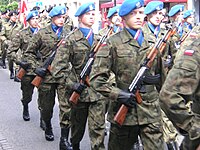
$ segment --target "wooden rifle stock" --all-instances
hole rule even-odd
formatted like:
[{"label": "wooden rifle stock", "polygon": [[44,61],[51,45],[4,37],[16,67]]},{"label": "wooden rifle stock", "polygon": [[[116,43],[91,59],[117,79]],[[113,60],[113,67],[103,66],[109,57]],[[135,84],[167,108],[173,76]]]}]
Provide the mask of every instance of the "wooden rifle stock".
[{"label": "wooden rifle stock", "polygon": [[38,88],[42,81],[43,80],[42,77],[38,76],[36,76],[31,83],[33,85]]},{"label": "wooden rifle stock", "polygon": [[[164,39],[159,39],[151,50],[148,54],[146,58],[146,60],[144,64],[146,66],[149,68],[151,68],[152,64],[153,66],[153,61],[154,61],[158,53],[159,48],[161,43]],[[120,108],[114,117],[114,120],[117,124],[121,126],[123,123],[126,117],[126,115],[128,111],[129,108],[123,104],[122,104]],[[137,89],[135,93],[133,94],[135,94],[137,103],[140,104],[142,103],[142,98],[139,92],[139,89]],[[132,88],[131,90],[129,85],[129,91],[132,92]],[[132,80],[134,81],[137,77],[136,77]],[[132,81],[131,85],[133,83]]]},{"label": "wooden rifle stock", "polygon": [[[126,117],[126,115],[128,111],[129,108],[123,104],[122,104],[120,108],[114,117],[114,121],[121,126],[123,123]],[[142,98],[139,92],[139,90],[137,90],[136,95],[136,99],[138,104],[141,104],[142,102]]]},{"label": "wooden rifle stock", "polygon": [[18,79],[19,77],[20,81],[25,74],[26,74],[26,70],[22,68],[20,68],[20,69],[16,76],[17,76]]}]

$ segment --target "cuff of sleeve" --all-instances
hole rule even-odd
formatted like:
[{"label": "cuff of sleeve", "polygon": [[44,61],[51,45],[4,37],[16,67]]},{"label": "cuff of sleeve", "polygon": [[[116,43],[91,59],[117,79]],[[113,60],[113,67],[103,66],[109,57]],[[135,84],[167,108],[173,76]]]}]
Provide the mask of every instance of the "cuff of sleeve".
[{"label": "cuff of sleeve", "polygon": [[119,93],[121,90],[119,88],[113,87],[109,95],[109,98],[114,101],[116,101],[118,97]]}]

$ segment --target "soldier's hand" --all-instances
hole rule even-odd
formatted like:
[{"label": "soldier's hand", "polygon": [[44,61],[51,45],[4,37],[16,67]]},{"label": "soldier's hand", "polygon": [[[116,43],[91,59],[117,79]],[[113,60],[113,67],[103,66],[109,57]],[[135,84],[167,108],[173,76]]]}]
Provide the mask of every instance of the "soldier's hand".
[{"label": "soldier's hand", "polygon": [[118,96],[117,101],[127,106],[128,107],[134,108],[136,105],[136,98],[134,94],[132,93],[127,92],[123,91],[120,91],[119,95]]},{"label": "soldier's hand", "polygon": [[73,90],[79,94],[80,96],[81,94],[84,90],[85,89],[88,87],[84,84],[82,83],[75,83],[73,86]]},{"label": "soldier's hand", "polygon": [[35,71],[36,75],[40,76],[40,77],[44,78],[47,72],[48,71],[44,68],[36,68]]},{"label": "soldier's hand", "polygon": [[25,70],[26,70],[30,67],[30,63],[29,63],[25,61],[20,61],[22,62],[16,61],[17,66],[18,65]]}]

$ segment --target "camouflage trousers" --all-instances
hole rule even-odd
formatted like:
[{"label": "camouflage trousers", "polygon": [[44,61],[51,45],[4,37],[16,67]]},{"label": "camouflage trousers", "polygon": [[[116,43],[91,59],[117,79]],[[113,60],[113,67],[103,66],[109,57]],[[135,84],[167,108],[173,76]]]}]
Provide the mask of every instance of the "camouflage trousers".
[{"label": "camouflage trousers", "polygon": [[55,98],[56,94],[57,84],[53,83],[46,83],[42,82],[38,89],[38,99],[39,109],[41,112],[41,116],[42,118],[45,122],[49,122],[51,119],[53,115],[53,108],[55,104]]},{"label": "camouflage trousers", "polygon": [[62,128],[66,128],[70,127],[71,123],[70,121],[71,107],[68,101],[70,96],[71,96],[69,92],[69,91],[65,85],[66,84],[58,84],[57,88],[57,92],[59,105],[59,109],[60,113],[59,112],[60,126]]},{"label": "camouflage trousers", "polygon": [[194,140],[190,140],[189,136],[185,136],[184,141],[183,139],[182,143],[180,147],[180,150],[200,150],[200,149],[197,149],[199,145],[200,148],[200,139]]},{"label": "camouflage trousers", "polygon": [[71,114],[71,124],[72,122],[71,131],[71,141],[72,145],[79,144],[82,139],[86,128],[87,118],[88,120],[88,125],[90,141],[92,150],[105,150],[104,142],[105,130],[105,101],[101,100],[94,102],[79,102],[76,106],[72,107]]},{"label": "camouflage trousers", "polygon": [[22,104],[27,104],[31,102],[33,93],[34,87],[31,83],[35,76],[28,75],[24,75],[22,78],[21,82],[22,98],[21,100]]},{"label": "camouflage trousers", "polygon": [[156,123],[152,123],[144,125],[126,126],[121,126],[121,127],[115,124],[111,123],[110,133],[108,146],[108,150],[131,150],[133,147],[134,143],[138,141],[138,135],[140,136],[144,150],[164,150],[164,143],[162,129],[162,123],[160,122],[154,122]]}]

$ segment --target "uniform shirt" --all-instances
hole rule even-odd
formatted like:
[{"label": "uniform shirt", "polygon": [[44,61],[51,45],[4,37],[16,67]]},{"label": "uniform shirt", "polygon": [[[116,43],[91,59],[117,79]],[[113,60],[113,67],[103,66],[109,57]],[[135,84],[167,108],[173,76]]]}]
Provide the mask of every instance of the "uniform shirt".
[{"label": "uniform shirt", "polygon": [[[30,27],[28,27],[22,30],[18,33],[12,38],[12,43],[9,45],[8,50],[8,55],[12,58],[10,59],[16,60],[17,58],[16,59],[16,54],[20,48],[22,55],[21,57],[22,61],[26,60],[26,59],[24,55],[27,48],[30,43],[31,40],[33,36],[33,34]],[[33,71],[29,70],[32,71],[27,74],[34,74]],[[18,61],[20,61],[19,59]]]},{"label": "uniform shirt", "polygon": [[[189,37],[186,41],[184,46],[180,50],[179,55],[176,56],[175,63],[173,67],[170,71],[160,93],[160,103],[162,108],[171,121],[177,125],[180,128],[185,131],[189,131],[189,136],[195,138],[200,138],[200,134],[196,132],[192,131],[197,126],[200,132],[200,118],[193,113],[200,114],[200,84],[199,86],[200,80],[200,43],[199,38],[200,28],[196,26],[197,37]],[[192,111],[194,112],[190,112],[187,107],[186,102],[193,99]]]},{"label": "uniform shirt", "polygon": [[[52,73],[57,82],[61,84],[66,83],[68,88],[68,92],[72,91],[72,87],[74,83],[79,82],[79,76],[86,63],[88,59],[88,57],[91,51],[95,46],[97,42],[97,38],[95,35],[95,40],[91,47],[88,41],[84,36],[82,32],[78,29],[73,32],[63,43],[58,50],[58,51],[52,64]],[[89,91],[89,87],[82,92],[81,96],[80,101],[85,102],[96,101],[97,99],[96,97],[92,98],[91,99],[92,93],[90,96]],[[72,70],[70,70],[70,66],[72,66]]]},{"label": "uniform shirt", "polygon": [[[117,100],[118,95],[120,90],[126,91],[139,70],[141,64],[146,57],[147,53],[149,50],[149,44],[145,38],[140,48],[137,42],[126,29],[124,29],[117,33],[112,36],[107,40],[107,45],[103,48],[107,48],[107,51],[101,51],[101,49],[98,51],[97,56],[100,59],[95,60],[90,78],[91,88],[96,91],[99,92],[105,96],[110,100],[110,107],[108,111],[108,120],[113,123],[114,123],[113,119],[115,114],[119,109],[121,105]],[[141,94],[143,100],[142,104],[137,104],[136,109],[130,107],[123,125],[134,125],[141,124],[139,125],[160,121],[161,117],[161,113],[158,98],[158,93],[154,85],[145,85],[146,93]],[[116,87],[110,85],[108,81],[111,72],[115,73]],[[154,74],[155,70],[156,63],[155,61],[151,69],[151,73]]]},{"label": "uniform shirt", "polygon": [[[44,62],[52,52],[52,50],[55,44],[56,44],[63,38],[70,32],[64,29],[63,30],[59,39],[58,37],[54,31],[52,29],[51,24],[44,28],[38,31],[38,33],[34,35],[27,49],[25,54],[24,54],[27,60],[31,65],[33,70],[38,67],[42,67],[42,66]],[[50,72],[47,72],[47,74],[44,79],[43,82],[48,83],[53,83],[55,82]],[[38,61],[38,53],[42,54],[41,55],[41,61]]]}]

